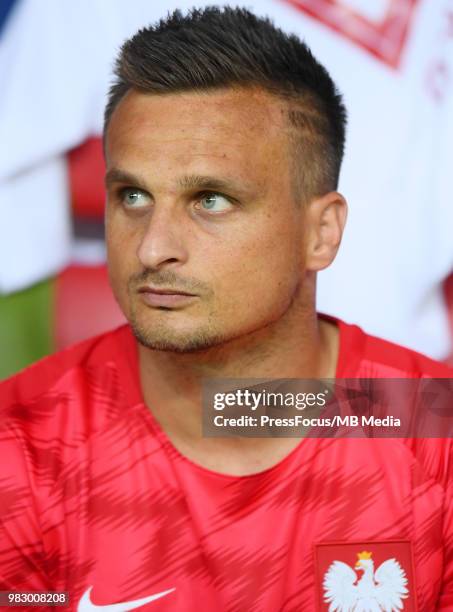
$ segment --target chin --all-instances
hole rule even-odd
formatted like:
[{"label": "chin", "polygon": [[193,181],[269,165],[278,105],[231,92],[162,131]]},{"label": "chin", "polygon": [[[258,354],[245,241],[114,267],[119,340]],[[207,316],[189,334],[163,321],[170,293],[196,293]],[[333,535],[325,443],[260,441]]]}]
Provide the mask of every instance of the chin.
[{"label": "chin", "polygon": [[192,353],[201,352],[220,345],[226,341],[226,338],[212,330],[196,330],[178,331],[168,326],[163,326],[158,324],[152,327],[138,324],[135,320],[130,322],[134,335],[140,344],[147,348],[155,350],[179,353]]}]

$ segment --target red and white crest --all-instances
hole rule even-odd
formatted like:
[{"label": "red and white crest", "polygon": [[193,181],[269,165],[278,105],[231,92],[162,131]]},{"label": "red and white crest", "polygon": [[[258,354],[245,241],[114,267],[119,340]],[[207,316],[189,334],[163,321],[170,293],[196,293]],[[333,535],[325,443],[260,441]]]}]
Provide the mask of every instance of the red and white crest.
[{"label": "red and white crest", "polygon": [[410,611],[415,612],[417,609],[411,549],[410,542],[398,541],[372,542],[336,543],[318,544],[315,548],[315,556],[319,610],[331,612],[377,612],[382,611],[391,612]]}]

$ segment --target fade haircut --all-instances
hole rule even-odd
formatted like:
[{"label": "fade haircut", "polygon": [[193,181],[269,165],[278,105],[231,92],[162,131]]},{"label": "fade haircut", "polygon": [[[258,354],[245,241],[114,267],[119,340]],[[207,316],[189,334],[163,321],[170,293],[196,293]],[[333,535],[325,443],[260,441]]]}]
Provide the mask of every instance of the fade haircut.
[{"label": "fade haircut", "polygon": [[346,111],[340,94],[326,69],[315,59],[307,45],[294,35],[289,35],[274,26],[269,19],[257,17],[246,9],[226,7],[212,7],[193,9],[184,16],[178,9],[155,25],[142,29],[123,45],[115,65],[115,80],[110,90],[104,118],[104,137],[114,109],[129,90],[152,94],[167,94],[191,91],[203,92],[230,87],[260,88],[285,101],[291,136],[294,184],[297,197],[305,200],[337,188],[345,141]]}]

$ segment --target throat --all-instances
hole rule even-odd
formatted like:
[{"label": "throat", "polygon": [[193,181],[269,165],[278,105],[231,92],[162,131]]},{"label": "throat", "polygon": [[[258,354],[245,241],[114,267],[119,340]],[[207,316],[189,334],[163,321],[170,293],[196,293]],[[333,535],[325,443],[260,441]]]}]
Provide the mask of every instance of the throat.
[{"label": "throat", "polygon": [[[202,436],[202,400],[203,378],[271,379],[282,378],[334,378],[338,352],[338,330],[335,324],[320,320],[309,334],[298,338],[296,352],[294,339],[285,346],[286,352],[281,350],[267,354],[270,345],[266,344],[261,351],[261,361],[257,360],[256,354],[246,353],[244,357],[231,363],[231,347],[221,347],[206,358],[150,350],[143,347],[139,348],[140,377],[144,400],[161,430],[178,452],[192,462],[217,473],[235,476],[246,476],[268,470],[283,461],[301,442],[301,438],[265,437],[256,438],[246,437],[207,438]],[[308,359],[304,351],[309,351]]]}]

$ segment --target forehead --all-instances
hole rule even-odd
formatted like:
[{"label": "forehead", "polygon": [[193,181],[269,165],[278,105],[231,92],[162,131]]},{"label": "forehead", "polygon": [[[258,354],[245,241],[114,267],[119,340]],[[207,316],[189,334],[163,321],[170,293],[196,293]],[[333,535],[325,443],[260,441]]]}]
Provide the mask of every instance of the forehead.
[{"label": "forehead", "polygon": [[132,90],[121,100],[112,115],[106,136],[106,149],[107,167],[123,165],[125,160],[133,164],[146,160],[155,164],[172,162],[186,166],[195,163],[237,164],[237,172],[275,172],[278,166],[288,165],[288,134],[287,109],[285,103],[276,97],[261,90],[241,89],[226,89],[207,92],[189,92],[173,94],[145,94]]}]

